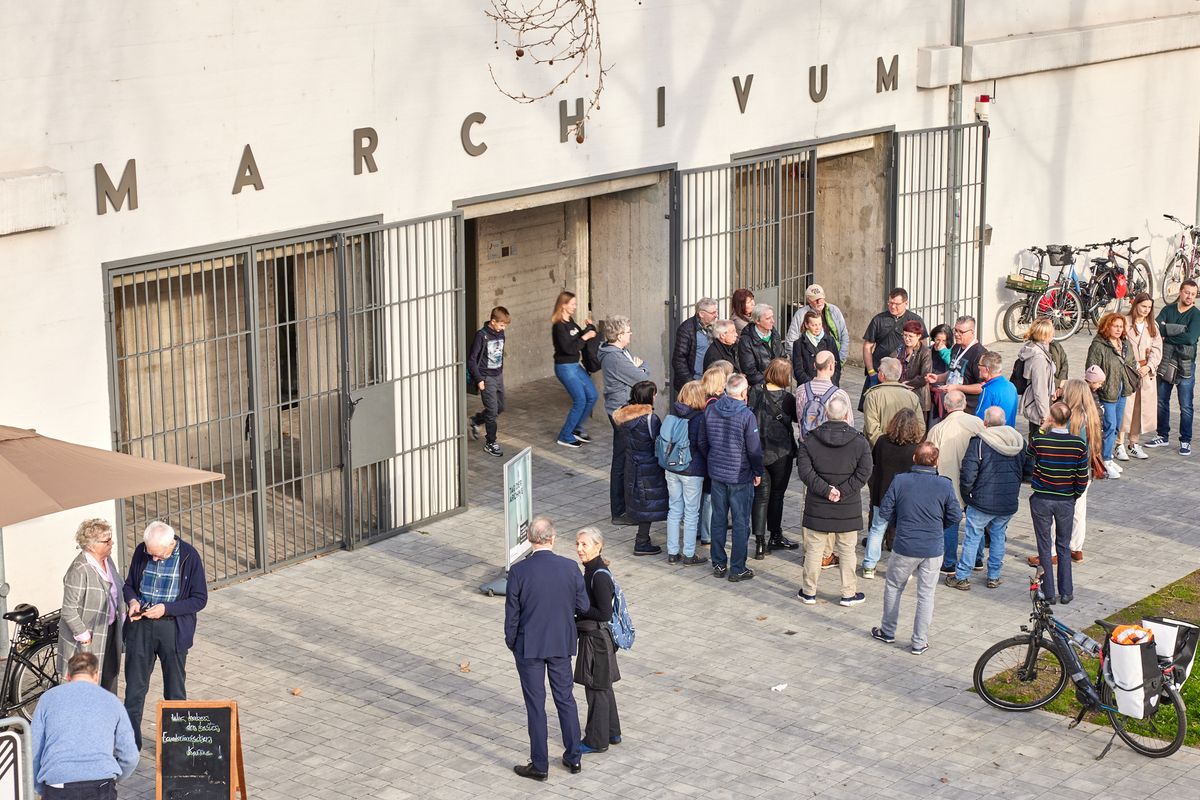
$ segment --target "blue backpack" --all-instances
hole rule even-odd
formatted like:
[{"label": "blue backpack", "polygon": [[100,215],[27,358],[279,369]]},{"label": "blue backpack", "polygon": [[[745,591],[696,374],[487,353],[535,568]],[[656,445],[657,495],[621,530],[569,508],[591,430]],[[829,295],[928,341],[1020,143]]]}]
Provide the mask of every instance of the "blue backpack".
[{"label": "blue backpack", "polygon": [[609,570],[602,568],[597,570],[593,575],[603,573],[608,575],[613,585],[613,610],[612,617],[608,624],[610,632],[617,647],[626,650],[631,649],[635,638],[635,630],[622,589]]},{"label": "blue backpack", "polygon": [[655,443],[655,451],[659,466],[665,470],[677,473],[686,471],[691,464],[692,456],[689,435],[689,424],[687,419],[669,414],[664,419]]}]

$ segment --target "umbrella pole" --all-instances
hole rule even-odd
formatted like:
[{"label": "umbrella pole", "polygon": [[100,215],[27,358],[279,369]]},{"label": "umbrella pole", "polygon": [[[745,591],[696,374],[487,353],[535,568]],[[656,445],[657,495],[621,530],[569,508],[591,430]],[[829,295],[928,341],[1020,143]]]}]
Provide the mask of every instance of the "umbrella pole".
[{"label": "umbrella pole", "polygon": [[[0,527],[0,615],[7,613],[7,596],[10,588],[6,580],[4,552],[4,540],[3,529]],[[10,634],[7,624],[4,624],[3,634],[0,638],[0,658],[7,657],[8,653]]]}]

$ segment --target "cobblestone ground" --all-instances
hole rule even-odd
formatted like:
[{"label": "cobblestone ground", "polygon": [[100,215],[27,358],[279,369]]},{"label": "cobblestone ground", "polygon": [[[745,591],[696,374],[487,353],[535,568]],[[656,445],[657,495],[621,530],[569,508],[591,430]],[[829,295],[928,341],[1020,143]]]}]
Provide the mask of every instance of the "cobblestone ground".
[{"label": "cobblestone ground", "polygon": [[[836,577],[827,572],[818,589],[819,605],[803,606],[794,598],[801,571],[798,551],[752,563],[758,577],[741,585],[713,579],[707,569],[667,566],[666,557],[632,558],[633,529],[610,526],[607,503],[608,424],[600,412],[590,428],[596,442],[579,452],[553,446],[566,395],[553,379],[516,390],[501,421],[500,444],[510,453],[533,443],[536,511],[555,518],[564,534],[556,550],[571,557],[573,529],[597,523],[610,539],[606,553],[629,597],[638,632],[636,649],[620,655],[623,679],[616,687],[625,743],[585,759],[583,773],[572,777],[556,763],[556,719],[550,707],[552,768],[549,782],[537,786],[511,773],[529,752],[518,680],[502,635],[503,601],[481,595],[476,587],[497,575],[502,551],[500,463],[471,446],[471,505],[467,512],[354,552],[340,552],[212,593],[187,667],[192,698],[235,698],[240,706],[250,796],[258,798],[443,798],[548,796],[766,798],[1048,797],[1052,798],[1200,797],[1200,754],[1191,749],[1152,763],[1118,743],[1103,761],[1095,761],[1110,735],[1096,726],[1067,730],[1067,719],[1040,712],[1022,714],[993,711],[970,691],[972,664],[987,645],[1016,633],[1029,614],[1024,558],[1035,550],[1025,504],[1011,524],[1003,586],[964,593],[939,585],[931,649],[918,658],[903,648],[914,600],[906,596],[899,642],[891,647],[870,639],[868,631],[880,618],[883,580],[859,582],[868,602],[851,609],[838,607]],[[1195,506],[1198,463],[1162,449],[1091,492],[1086,560],[1076,567],[1077,602],[1059,610],[1069,624],[1082,626],[1197,568],[1200,551]],[[148,748],[137,774],[122,790],[123,797],[153,797],[153,756]],[[799,531],[801,492],[791,491],[784,530]],[[1089,336],[1081,335],[1067,344],[1078,375]],[[1001,344],[1007,360],[1017,349]]]}]

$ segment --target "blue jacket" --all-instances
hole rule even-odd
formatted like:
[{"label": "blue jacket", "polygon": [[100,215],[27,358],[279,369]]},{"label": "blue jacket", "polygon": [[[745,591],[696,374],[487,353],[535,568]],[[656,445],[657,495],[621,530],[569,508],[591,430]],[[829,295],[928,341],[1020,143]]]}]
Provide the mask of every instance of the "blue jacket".
[{"label": "blue jacket", "polygon": [[708,469],[708,476],[713,480],[729,484],[747,484],[763,474],[763,458],[757,422],[754,414],[745,402],[723,394],[718,400],[706,409],[699,444]]},{"label": "blue jacket", "polygon": [[45,785],[113,778],[126,779],[132,774],[140,758],[128,714],[115,695],[95,684],[83,680],[67,682],[49,689],[39,699],[33,714],[31,731],[32,769],[36,792],[45,794]]},{"label": "blue jacket", "polygon": [[537,550],[510,568],[506,583],[505,628],[505,643],[518,659],[539,659],[575,656],[577,644],[576,612],[586,612],[590,607],[582,575],[576,563],[549,550]]},{"label": "blue jacket", "polygon": [[685,404],[675,401],[672,406],[671,415],[688,420],[689,441],[691,450],[691,461],[687,469],[676,474],[684,476],[692,476],[707,477],[707,463],[704,455],[700,450],[700,443],[701,431],[705,422],[704,410],[693,409]]},{"label": "blue jacket", "polygon": [[625,501],[625,516],[637,522],[650,522],[666,520],[669,507],[669,497],[664,470],[658,463],[655,445],[661,426],[651,405],[625,405],[613,414],[613,421],[620,427],[626,443],[624,462],[623,492]]},{"label": "blue jacket", "polygon": [[982,434],[971,438],[961,465],[959,486],[964,503],[990,515],[1010,515],[1017,512],[1025,462],[1025,440],[1016,429],[1006,425],[986,428]]},{"label": "blue jacket", "polygon": [[1015,387],[1007,377],[1001,375],[991,379],[984,383],[975,410],[975,415],[982,419],[987,409],[992,406],[997,406],[1004,410],[1007,425],[1015,428],[1018,410],[1019,396]]},{"label": "blue jacket", "polygon": [[[180,555],[180,590],[176,601],[165,604],[165,615],[174,617],[176,625],[176,645],[178,652],[184,653],[192,647],[197,623],[197,613],[206,606],[208,594],[207,585],[202,560],[198,551],[177,536],[176,540]],[[134,551],[123,590],[126,603],[137,599],[141,604],[140,587],[145,568],[150,559],[145,544],[141,542]],[[131,625],[125,625],[124,634],[127,638]]]},{"label": "blue jacket", "polygon": [[936,468],[914,465],[911,471],[896,476],[884,497],[880,510],[881,516],[896,527],[892,548],[893,552],[903,556],[919,558],[942,557],[944,553],[944,530],[959,523],[962,512],[949,478],[938,475]]}]

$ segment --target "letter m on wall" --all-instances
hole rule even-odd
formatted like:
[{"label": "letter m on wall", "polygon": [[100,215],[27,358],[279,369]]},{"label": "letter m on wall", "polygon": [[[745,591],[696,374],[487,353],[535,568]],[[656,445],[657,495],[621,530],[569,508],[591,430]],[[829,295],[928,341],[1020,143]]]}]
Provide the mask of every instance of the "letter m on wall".
[{"label": "letter m on wall", "polygon": [[121,176],[119,185],[115,186],[101,162],[94,165],[96,209],[98,215],[106,215],[110,202],[115,212],[120,210],[124,202],[128,210],[134,210],[138,208],[136,165],[135,159],[128,159]]}]

